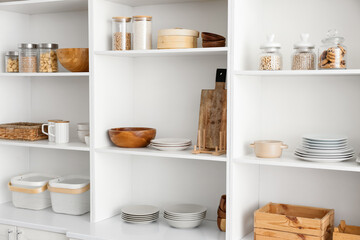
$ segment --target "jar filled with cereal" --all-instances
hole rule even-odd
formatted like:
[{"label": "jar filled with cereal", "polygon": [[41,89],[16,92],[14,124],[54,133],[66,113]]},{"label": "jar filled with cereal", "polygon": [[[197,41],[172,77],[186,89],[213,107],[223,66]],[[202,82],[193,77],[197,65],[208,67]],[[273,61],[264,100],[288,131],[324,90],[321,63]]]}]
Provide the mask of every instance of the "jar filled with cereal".
[{"label": "jar filled with cereal", "polygon": [[5,72],[10,73],[18,73],[19,71],[19,55],[18,51],[9,51],[5,53]]},{"label": "jar filled with cereal", "polygon": [[131,42],[132,44],[131,37],[131,17],[113,17],[112,20],[112,46],[113,44],[112,50],[117,51],[131,50]]},{"label": "jar filled with cereal", "polygon": [[347,67],[347,62],[346,60],[347,56],[347,52],[346,48],[343,44],[344,40],[345,41],[344,37],[338,36],[338,34],[337,30],[330,30],[327,34],[327,38],[323,39],[322,41],[323,45],[319,48],[319,69],[346,69]]},{"label": "jar filled with cereal", "polygon": [[295,44],[294,45],[295,52],[294,53],[292,57],[292,70],[315,70],[316,68],[316,54],[314,50],[316,46],[308,41],[309,37],[309,34],[301,34],[300,39],[301,37],[301,41]]},{"label": "jar filled with cereal", "polygon": [[37,72],[37,52],[38,46],[39,45],[35,44],[21,43],[23,44],[19,44],[19,69],[20,73],[33,73]]},{"label": "jar filled with cereal", "polygon": [[270,34],[267,38],[267,42],[263,44],[260,48],[262,51],[260,58],[259,70],[281,70],[282,68],[282,56],[280,52],[281,47],[280,43],[278,43],[274,42],[275,36],[274,34]]},{"label": "jar filled with cereal", "polygon": [[42,73],[47,73],[58,72],[58,62],[56,50],[58,49],[58,44],[48,43],[41,43],[43,44],[39,44],[39,72]]}]

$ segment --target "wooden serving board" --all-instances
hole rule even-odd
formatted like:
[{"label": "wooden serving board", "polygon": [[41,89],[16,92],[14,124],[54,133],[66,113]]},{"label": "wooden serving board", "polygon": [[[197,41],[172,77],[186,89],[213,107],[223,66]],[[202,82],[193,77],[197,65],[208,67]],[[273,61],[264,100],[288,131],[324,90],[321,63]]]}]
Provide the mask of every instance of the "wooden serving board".
[{"label": "wooden serving board", "polygon": [[[224,133],[225,138],[226,138],[227,120],[227,90],[225,89],[226,83],[226,69],[217,69],[216,80],[216,86],[214,90],[202,90],[201,97],[200,111],[199,118],[199,133],[205,133],[205,148],[210,150],[214,150],[215,148],[220,146],[220,132]],[[199,143],[199,135],[198,137],[198,145]],[[227,139],[222,139],[225,141]]]}]

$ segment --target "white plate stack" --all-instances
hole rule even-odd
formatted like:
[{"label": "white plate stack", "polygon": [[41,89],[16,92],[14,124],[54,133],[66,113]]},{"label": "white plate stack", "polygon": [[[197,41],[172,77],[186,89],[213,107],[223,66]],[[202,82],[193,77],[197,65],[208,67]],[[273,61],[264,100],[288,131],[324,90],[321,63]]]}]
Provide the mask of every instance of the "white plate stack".
[{"label": "white plate stack", "polygon": [[174,138],[160,138],[162,139],[157,139],[151,140],[151,147],[157,149],[157,150],[168,151],[179,151],[184,150],[190,147],[192,143],[190,139]]},{"label": "white plate stack", "polygon": [[124,221],[130,223],[134,223],[138,224],[149,223],[157,221],[159,217],[159,208],[149,205],[131,205],[125,207],[121,209],[122,213],[121,216]]},{"label": "white plate stack", "polygon": [[164,209],[164,217],[166,221],[167,221],[169,225],[175,228],[194,228],[199,226],[205,218],[206,216],[207,208],[203,206],[194,204],[180,204],[176,205],[170,206]]},{"label": "white plate stack", "polygon": [[325,136],[311,135],[303,136],[302,146],[295,150],[295,156],[301,160],[317,162],[338,162],[350,160],[354,158],[355,153],[353,148],[348,146],[348,138],[345,136]]}]

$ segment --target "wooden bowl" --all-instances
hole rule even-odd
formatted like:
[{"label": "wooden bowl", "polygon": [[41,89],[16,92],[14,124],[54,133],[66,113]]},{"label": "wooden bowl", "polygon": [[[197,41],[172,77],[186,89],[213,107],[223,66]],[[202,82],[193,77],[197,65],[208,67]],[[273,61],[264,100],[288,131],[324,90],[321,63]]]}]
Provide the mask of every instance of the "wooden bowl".
[{"label": "wooden bowl", "polygon": [[131,128],[114,128],[109,130],[109,135],[111,140],[116,146],[126,148],[138,148],[145,147],[149,145],[151,140],[155,138],[156,134],[156,129],[152,128],[146,128],[138,127],[140,128],[134,127],[135,128],[129,127]]},{"label": "wooden bowl", "polygon": [[89,70],[89,49],[87,48],[66,48],[62,49],[58,49],[57,52],[58,59],[60,63],[61,63],[63,67],[72,72],[88,72]]}]

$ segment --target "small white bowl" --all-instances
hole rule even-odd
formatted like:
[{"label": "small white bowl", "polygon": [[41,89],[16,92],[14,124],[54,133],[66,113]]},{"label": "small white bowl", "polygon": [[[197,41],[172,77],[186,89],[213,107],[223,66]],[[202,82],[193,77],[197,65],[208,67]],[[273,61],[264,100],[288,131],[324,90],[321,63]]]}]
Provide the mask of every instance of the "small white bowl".
[{"label": "small white bowl", "polygon": [[85,136],[88,135],[89,135],[89,131],[77,131],[78,133],[78,137],[81,142],[85,143]]},{"label": "small white bowl", "polygon": [[87,135],[85,137],[85,142],[88,147],[90,143],[90,137],[91,136]]},{"label": "small white bowl", "polygon": [[89,131],[89,123],[78,123],[77,126],[77,130],[80,131]]},{"label": "small white bowl", "polygon": [[176,221],[165,218],[165,219],[167,222],[171,227],[184,229],[189,228],[195,228],[201,225],[201,224],[204,219],[193,221]]}]

